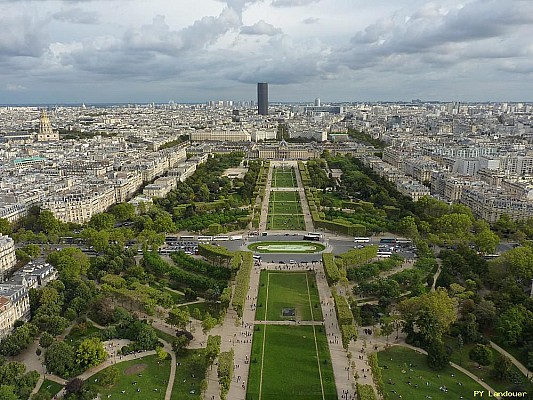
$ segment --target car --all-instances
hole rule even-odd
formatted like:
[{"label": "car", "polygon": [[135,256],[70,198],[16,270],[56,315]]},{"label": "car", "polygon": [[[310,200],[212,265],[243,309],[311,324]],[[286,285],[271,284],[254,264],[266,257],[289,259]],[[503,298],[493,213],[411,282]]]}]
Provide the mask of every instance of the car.
[{"label": "car", "polygon": [[296,264],[296,261],[294,260],[289,260],[289,264]]}]

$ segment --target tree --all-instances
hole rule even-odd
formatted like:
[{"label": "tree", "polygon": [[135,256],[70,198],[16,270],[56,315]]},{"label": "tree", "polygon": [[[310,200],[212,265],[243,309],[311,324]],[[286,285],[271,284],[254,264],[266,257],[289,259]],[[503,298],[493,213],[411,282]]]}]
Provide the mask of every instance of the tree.
[{"label": "tree", "polygon": [[5,400],[19,400],[19,398],[15,392],[16,390],[15,386],[9,385],[1,385],[0,388],[0,399]]},{"label": "tree", "polygon": [[385,336],[386,338],[387,343],[388,343],[389,337],[393,332],[394,331],[394,327],[392,323],[389,321],[385,321],[381,326],[381,336]]},{"label": "tree", "polygon": [[43,332],[41,335],[39,342],[39,345],[44,348],[48,348],[53,342],[54,341],[54,337],[49,333],[47,332]]},{"label": "tree", "polygon": [[500,237],[489,229],[486,229],[474,235],[474,243],[479,251],[485,254],[493,254],[495,251],[497,246],[500,242]]},{"label": "tree", "polygon": [[518,343],[521,344],[524,327],[527,321],[533,320],[533,313],[525,308],[521,303],[512,307],[502,314],[500,317],[496,327],[499,334],[507,345],[513,346]]},{"label": "tree", "polygon": [[105,213],[98,213],[93,215],[88,223],[89,227],[90,227],[98,231],[107,230],[114,228],[115,222],[115,216],[112,214],[104,212]]},{"label": "tree", "polygon": [[84,381],[79,378],[75,378],[69,381],[68,381],[66,385],[65,384],[65,389],[68,394],[73,393],[78,393],[82,390],[84,385]]},{"label": "tree", "polygon": [[55,233],[59,233],[62,224],[54,215],[50,210],[41,210],[37,221],[39,229],[40,230],[48,234]]},{"label": "tree", "polygon": [[418,230],[415,218],[412,216],[407,216],[403,218],[398,222],[398,231],[402,234],[412,238],[414,238],[418,237]]},{"label": "tree", "polygon": [[493,359],[493,355],[491,347],[481,344],[477,344],[469,351],[469,358],[474,361],[481,365],[486,366],[491,364]]},{"label": "tree", "polygon": [[168,354],[162,347],[158,346],[155,350],[159,361],[163,361],[167,359],[168,355]]},{"label": "tree", "polygon": [[13,232],[12,231],[11,225],[8,220],[4,218],[0,218],[0,234],[5,235],[9,235]]},{"label": "tree", "polygon": [[509,358],[499,353],[498,354],[494,363],[493,369],[492,373],[494,377],[502,381],[508,381],[511,376],[513,364]]},{"label": "tree", "polygon": [[79,277],[85,275],[90,265],[88,256],[85,254],[78,248],[69,247],[61,250],[50,253],[46,260],[57,268],[62,278],[67,281],[79,281]]},{"label": "tree", "polygon": [[435,341],[440,341],[443,334],[447,332],[452,323],[457,319],[456,299],[450,298],[447,292],[444,288],[439,288],[433,292],[425,293],[418,297],[414,297],[403,301],[399,304],[399,309],[402,315],[404,322],[404,331],[411,337],[418,335],[427,343],[431,343]]},{"label": "tree", "polygon": [[41,254],[41,249],[39,245],[35,244],[29,244],[24,247],[24,252],[28,254],[31,258],[36,258],[40,256]]},{"label": "tree", "polygon": [[217,319],[211,316],[209,312],[206,312],[202,321],[202,329],[204,333],[205,334],[217,325],[218,321]]},{"label": "tree", "polygon": [[117,204],[111,208],[110,213],[113,214],[118,221],[125,221],[132,220],[135,216],[135,208],[136,207],[131,204],[127,203],[121,203]]},{"label": "tree", "polygon": [[83,340],[78,347],[76,354],[76,363],[80,365],[84,369],[97,365],[104,361],[107,355],[103,344],[99,338],[94,337]]},{"label": "tree", "polygon": [[108,387],[112,386],[117,383],[118,380],[120,376],[120,372],[116,366],[110,366],[112,367],[105,368],[101,373],[100,383],[104,386],[108,386]]},{"label": "tree", "polygon": [[182,353],[185,348],[187,347],[190,342],[190,339],[186,336],[188,335],[181,335],[177,337],[172,341],[172,347],[175,353],[178,354]]},{"label": "tree", "polygon": [[428,364],[432,369],[436,370],[440,370],[444,368],[449,363],[450,359],[449,355],[446,350],[443,340],[434,340],[430,345],[428,349],[428,354],[427,358]]},{"label": "tree", "polygon": [[69,377],[75,371],[75,365],[76,355],[72,346],[62,341],[54,341],[45,352],[45,363],[49,372],[64,377]]},{"label": "tree", "polygon": [[172,327],[176,326],[180,329],[185,329],[190,320],[190,316],[188,308],[184,307],[180,308],[174,306],[169,312],[166,322],[172,326]]}]

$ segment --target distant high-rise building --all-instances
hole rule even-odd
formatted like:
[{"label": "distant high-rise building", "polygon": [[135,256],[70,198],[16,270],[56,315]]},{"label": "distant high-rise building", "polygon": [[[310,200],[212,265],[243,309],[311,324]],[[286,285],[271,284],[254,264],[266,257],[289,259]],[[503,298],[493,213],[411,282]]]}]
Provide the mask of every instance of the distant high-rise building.
[{"label": "distant high-rise building", "polygon": [[321,102],[320,98],[316,98],[314,104],[315,106],[319,107],[321,106]]},{"label": "distant high-rise building", "polygon": [[259,83],[257,84],[258,106],[258,114],[261,115],[268,115],[268,83],[264,82],[263,83]]}]

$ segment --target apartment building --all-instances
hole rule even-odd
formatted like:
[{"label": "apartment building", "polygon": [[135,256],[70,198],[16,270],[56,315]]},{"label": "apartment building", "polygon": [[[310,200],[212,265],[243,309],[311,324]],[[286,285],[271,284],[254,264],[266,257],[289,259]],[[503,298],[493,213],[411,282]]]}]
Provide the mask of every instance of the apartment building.
[{"label": "apartment building", "polygon": [[13,328],[15,323],[20,320],[24,321],[28,321],[30,317],[30,306],[28,292],[28,288],[22,285],[0,284],[0,340],[10,333]]},{"label": "apartment building", "polygon": [[4,281],[7,274],[12,271],[16,264],[15,247],[14,241],[11,237],[4,235],[0,234],[0,282]]}]

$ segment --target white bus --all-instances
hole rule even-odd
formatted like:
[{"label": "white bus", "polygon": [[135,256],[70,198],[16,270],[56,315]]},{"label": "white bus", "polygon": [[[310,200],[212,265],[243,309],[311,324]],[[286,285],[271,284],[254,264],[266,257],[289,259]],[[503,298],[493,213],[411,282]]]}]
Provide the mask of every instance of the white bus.
[{"label": "white bus", "polygon": [[209,242],[213,240],[213,237],[211,236],[198,236],[197,240],[200,242],[202,241],[205,242]]},{"label": "white bus", "polygon": [[393,253],[390,251],[378,251],[377,253],[377,257],[380,258],[387,258],[391,257]]},{"label": "white bus", "polygon": [[195,237],[193,236],[187,236],[183,235],[185,236],[180,236],[180,241],[194,241],[195,239]]},{"label": "white bus", "polygon": [[368,237],[355,237],[354,240],[355,243],[370,243],[370,238]]},{"label": "white bus", "polygon": [[213,241],[225,241],[229,240],[229,236],[214,236],[213,239]]}]

